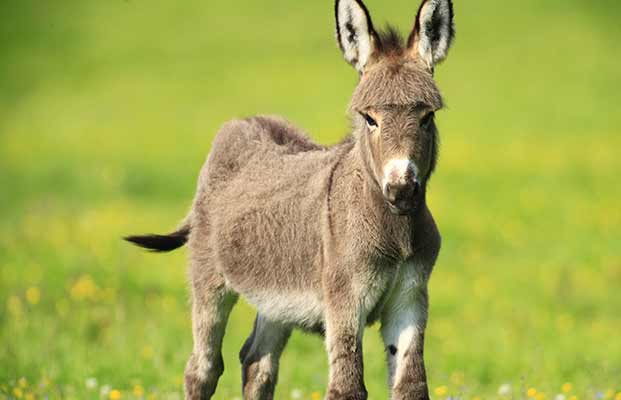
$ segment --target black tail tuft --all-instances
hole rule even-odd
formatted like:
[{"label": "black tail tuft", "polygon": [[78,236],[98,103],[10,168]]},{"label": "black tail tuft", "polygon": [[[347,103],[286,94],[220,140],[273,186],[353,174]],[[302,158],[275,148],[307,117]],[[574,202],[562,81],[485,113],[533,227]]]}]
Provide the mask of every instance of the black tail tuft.
[{"label": "black tail tuft", "polygon": [[123,239],[127,241],[139,246],[150,250],[154,252],[168,252],[183,246],[187,241],[190,231],[190,227],[183,227],[177,231],[166,235],[158,235],[154,234],[146,235],[128,236]]}]

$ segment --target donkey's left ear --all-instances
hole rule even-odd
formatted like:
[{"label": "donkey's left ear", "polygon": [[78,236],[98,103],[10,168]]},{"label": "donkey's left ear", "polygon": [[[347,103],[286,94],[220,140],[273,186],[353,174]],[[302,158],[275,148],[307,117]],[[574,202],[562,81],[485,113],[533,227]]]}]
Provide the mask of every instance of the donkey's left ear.
[{"label": "donkey's left ear", "polygon": [[413,56],[422,60],[431,71],[433,71],[434,66],[445,59],[454,37],[455,33],[453,18],[454,16],[452,0],[423,0],[423,1],[418,11],[413,30],[408,39],[408,48]]},{"label": "donkey's left ear", "polygon": [[379,38],[373,27],[369,12],[361,0],[335,0],[336,34],[338,43],[346,61],[350,63],[361,74],[371,59],[379,44]]}]

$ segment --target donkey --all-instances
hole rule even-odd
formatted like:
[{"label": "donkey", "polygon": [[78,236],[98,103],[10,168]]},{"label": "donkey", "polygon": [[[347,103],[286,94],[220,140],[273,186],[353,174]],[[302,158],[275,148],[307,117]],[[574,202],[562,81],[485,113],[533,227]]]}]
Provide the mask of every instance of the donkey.
[{"label": "donkey", "polygon": [[363,378],[362,338],[365,325],[380,321],[386,351],[391,399],[429,399],[423,356],[423,346],[428,306],[427,284],[440,248],[440,236],[426,202],[426,189],[437,160],[438,136],[433,116],[444,104],[433,78],[434,66],[445,58],[454,36],[453,7],[451,0],[423,0],[408,39],[404,42],[392,27],[381,33],[374,29],[369,13],[362,0],[335,0],[336,37],[345,59],[356,69],[360,77],[349,106],[354,131],[339,144],[327,147],[313,143],[305,134],[281,118],[258,116],[226,123],[218,133],[199,176],[197,192],[190,213],[177,231],[167,235],[129,236],[126,240],[155,251],[169,251],[188,243],[190,250],[190,276],[194,346],[185,370],[185,394],[187,399],[211,399],[224,368],[221,346],[229,315],[240,294],[258,310],[253,330],[240,351],[244,399],[272,399],[277,379],[279,358],[294,327],[324,335],[329,362],[329,381],[326,398],[359,400],[368,398]]}]

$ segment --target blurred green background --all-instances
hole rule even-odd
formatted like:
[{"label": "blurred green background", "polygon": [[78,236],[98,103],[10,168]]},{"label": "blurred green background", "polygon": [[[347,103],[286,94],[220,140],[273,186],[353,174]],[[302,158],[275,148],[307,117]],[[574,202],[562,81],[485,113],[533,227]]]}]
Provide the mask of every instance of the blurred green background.
[{"label": "blurred green background", "polygon": [[[345,110],[357,78],[335,47],[332,2],[240,1],[7,1],[0,3],[0,379],[0,398],[178,398],[182,390],[182,371],[192,346],[184,251],[158,257],[130,247],[119,239],[129,233],[168,231],[185,215],[193,196],[197,174],[219,126],[228,119],[260,113],[280,113],[301,126],[322,143],[335,143],[349,130]],[[430,286],[431,304],[426,356],[433,398],[491,399],[500,398],[621,399],[621,225],[621,157],[621,87],[621,3],[610,0],[526,0],[520,1],[456,0],[457,39],[447,61],[437,69],[437,79],[449,107],[437,116],[442,143],[439,165],[430,186],[430,205],[443,235],[443,247]],[[277,399],[319,399],[325,391],[328,368],[321,338],[295,333],[283,357]],[[225,368],[215,399],[240,398],[240,370],[236,354],[251,327],[254,311],[241,301],[232,315],[224,344]],[[365,375],[371,399],[387,399],[384,354],[376,325],[365,334]],[[419,2],[367,0],[376,26],[391,21],[407,34]]]}]

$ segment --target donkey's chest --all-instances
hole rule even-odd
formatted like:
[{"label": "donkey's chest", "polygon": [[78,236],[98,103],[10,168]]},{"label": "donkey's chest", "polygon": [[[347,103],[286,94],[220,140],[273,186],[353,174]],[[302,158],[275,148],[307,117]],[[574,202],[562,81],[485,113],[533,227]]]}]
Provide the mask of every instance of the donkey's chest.
[{"label": "donkey's chest", "polygon": [[391,308],[394,299],[400,297],[405,293],[413,292],[419,288],[426,286],[433,266],[425,260],[418,258],[414,258],[409,260],[393,264],[388,267],[384,267],[375,284],[369,283],[367,291],[365,304],[365,309],[367,324],[371,324],[380,319],[387,309]]}]

